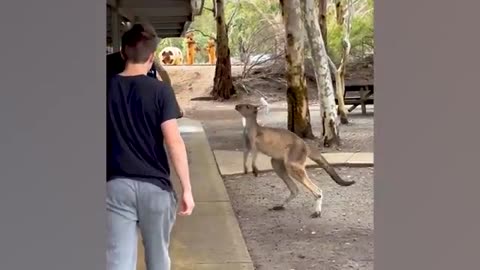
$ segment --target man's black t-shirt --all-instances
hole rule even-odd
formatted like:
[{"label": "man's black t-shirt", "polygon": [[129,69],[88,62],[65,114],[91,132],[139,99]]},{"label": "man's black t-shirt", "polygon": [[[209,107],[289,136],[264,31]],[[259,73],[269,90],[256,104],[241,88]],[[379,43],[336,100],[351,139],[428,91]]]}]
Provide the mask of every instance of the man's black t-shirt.
[{"label": "man's black t-shirt", "polygon": [[132,76],[115,75],[109,78],[107,85],[107,181],[120,177],[149,182],[163,189],[171,191],[170,172],[166,151],[163,144],[164,140],[160,125],[167,120],[178,118],[179,114],[176,104],[174,93],[170,86],[158,80],[144,75]]},{"label": "man's black t-shirt", "polygon": [[[106,59],[107,69],[107,79],[108,79],[124,71],[126,63],[122,56],[120,52],[115,52],[117,53],[108,54]],[[157,71],[154,64],[146,75],[148,76],[156,79],[157,77]],[[180,109],[180,107],[176,98],[175,99],[175,106],[178,106],[177,107],[179,118],[183,117],[183,113]]]}]

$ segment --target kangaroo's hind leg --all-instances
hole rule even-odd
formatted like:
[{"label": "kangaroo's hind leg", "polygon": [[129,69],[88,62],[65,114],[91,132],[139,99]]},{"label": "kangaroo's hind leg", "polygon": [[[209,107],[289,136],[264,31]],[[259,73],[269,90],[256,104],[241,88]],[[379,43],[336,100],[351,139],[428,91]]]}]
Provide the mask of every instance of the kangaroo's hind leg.
[{"label": "kangaroo's hind leg", "polygon": [[311,217],[313,218],[317,218],[321,216],[322,207],[323,199],[323,193],[321,189],[309,178],[307,173],[305,167],[307,156],[307,152],[306,148],[301,145],[297,145],[290,148],[287,152],[284,161],[285,167],[287,172],[289,176],[299,182],[307,188],[313,195],[315,199],[315,210]]},{"label": "kangaroo's hind leg", "polygon": [[271,164],[274,171],[284,182],[288,188],[290,192],[290,194],[283,203],[270,208],[270,210],[284,210],[286,205],[297,196],[299,192],[299,188],[298,187],[295,183],[293,179],[289,176],[286,170],[283,160],[273,159],[273,157],[271,160]]}]

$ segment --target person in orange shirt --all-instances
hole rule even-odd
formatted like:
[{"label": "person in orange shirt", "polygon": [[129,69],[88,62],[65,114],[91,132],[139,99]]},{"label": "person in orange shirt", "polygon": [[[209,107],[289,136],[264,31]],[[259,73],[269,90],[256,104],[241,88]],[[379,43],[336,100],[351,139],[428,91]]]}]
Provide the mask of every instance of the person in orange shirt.
[{"label": "person in orange shirt", "polygon": [[194,36],[193,32],[191,32],[186,34],[187,52],[186,59],[187,65],[191,65],[194,64],[195,60],[196,52],[198,52],[200,50],[197,46],[195,39],[194,41]]},{"label": "person in orange shirt", "polygon": [[214,65],[216,62],[216,46],[215,39],[212,37],[210,37],[207,43],[206,50],[207,51],[209,64]]}]

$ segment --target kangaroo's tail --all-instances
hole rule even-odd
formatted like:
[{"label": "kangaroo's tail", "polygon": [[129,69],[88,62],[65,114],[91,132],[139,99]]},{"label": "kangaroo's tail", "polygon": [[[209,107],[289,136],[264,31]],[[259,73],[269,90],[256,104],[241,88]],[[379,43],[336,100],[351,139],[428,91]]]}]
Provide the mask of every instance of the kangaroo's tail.
[{"label": "kangaroo's tail", "polygon": [[324,169],[337,184],[341,186],[349,186],[353,185],[356,181],[346,181],[341,178],[337,173],[331,164],[330,165],[327,161],[321,154],[318,150],[311,149],[309,156],[309,158],[319,165],[320,167]]}]

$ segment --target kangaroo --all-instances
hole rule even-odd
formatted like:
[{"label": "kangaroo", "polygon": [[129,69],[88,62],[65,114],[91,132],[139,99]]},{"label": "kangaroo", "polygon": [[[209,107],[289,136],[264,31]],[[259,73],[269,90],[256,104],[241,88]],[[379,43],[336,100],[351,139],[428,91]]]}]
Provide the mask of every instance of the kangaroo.
[{"label": "kangaroo", "polygon": [[249,104],[239,104],[235,106],[235,110],[239,112],[245,120],[245,124],[243,135],[245,147],[243,156],[244,174],[248,174],[247,159],[249,154],[252,153],[252,170],[254,175],[258,177],[258,170],[256,166],[256,160],[258,151],[270,157],[272,167],[276,174],[283,180],[290,191],[289,197],[281,204],[275,206],[269,209],[275,211],[284,210],[286,205],[298,195],[299,191],[296,181],[305,186],[313,195],[315,199],[315,210],[311,217],[316,218],[321,217],[323,194],[322,190],[316,185],[312,181],[308,176],[305,170],[307,158],[311,159],[327,172],[336,183],[341,186],[352,186],[356,181],[344,181],[322,155],[318,149],[314,149],[308,146],[305,141],[292,132],[285,129],[260,126],[257,121],[257,116],[260,106]]}]

